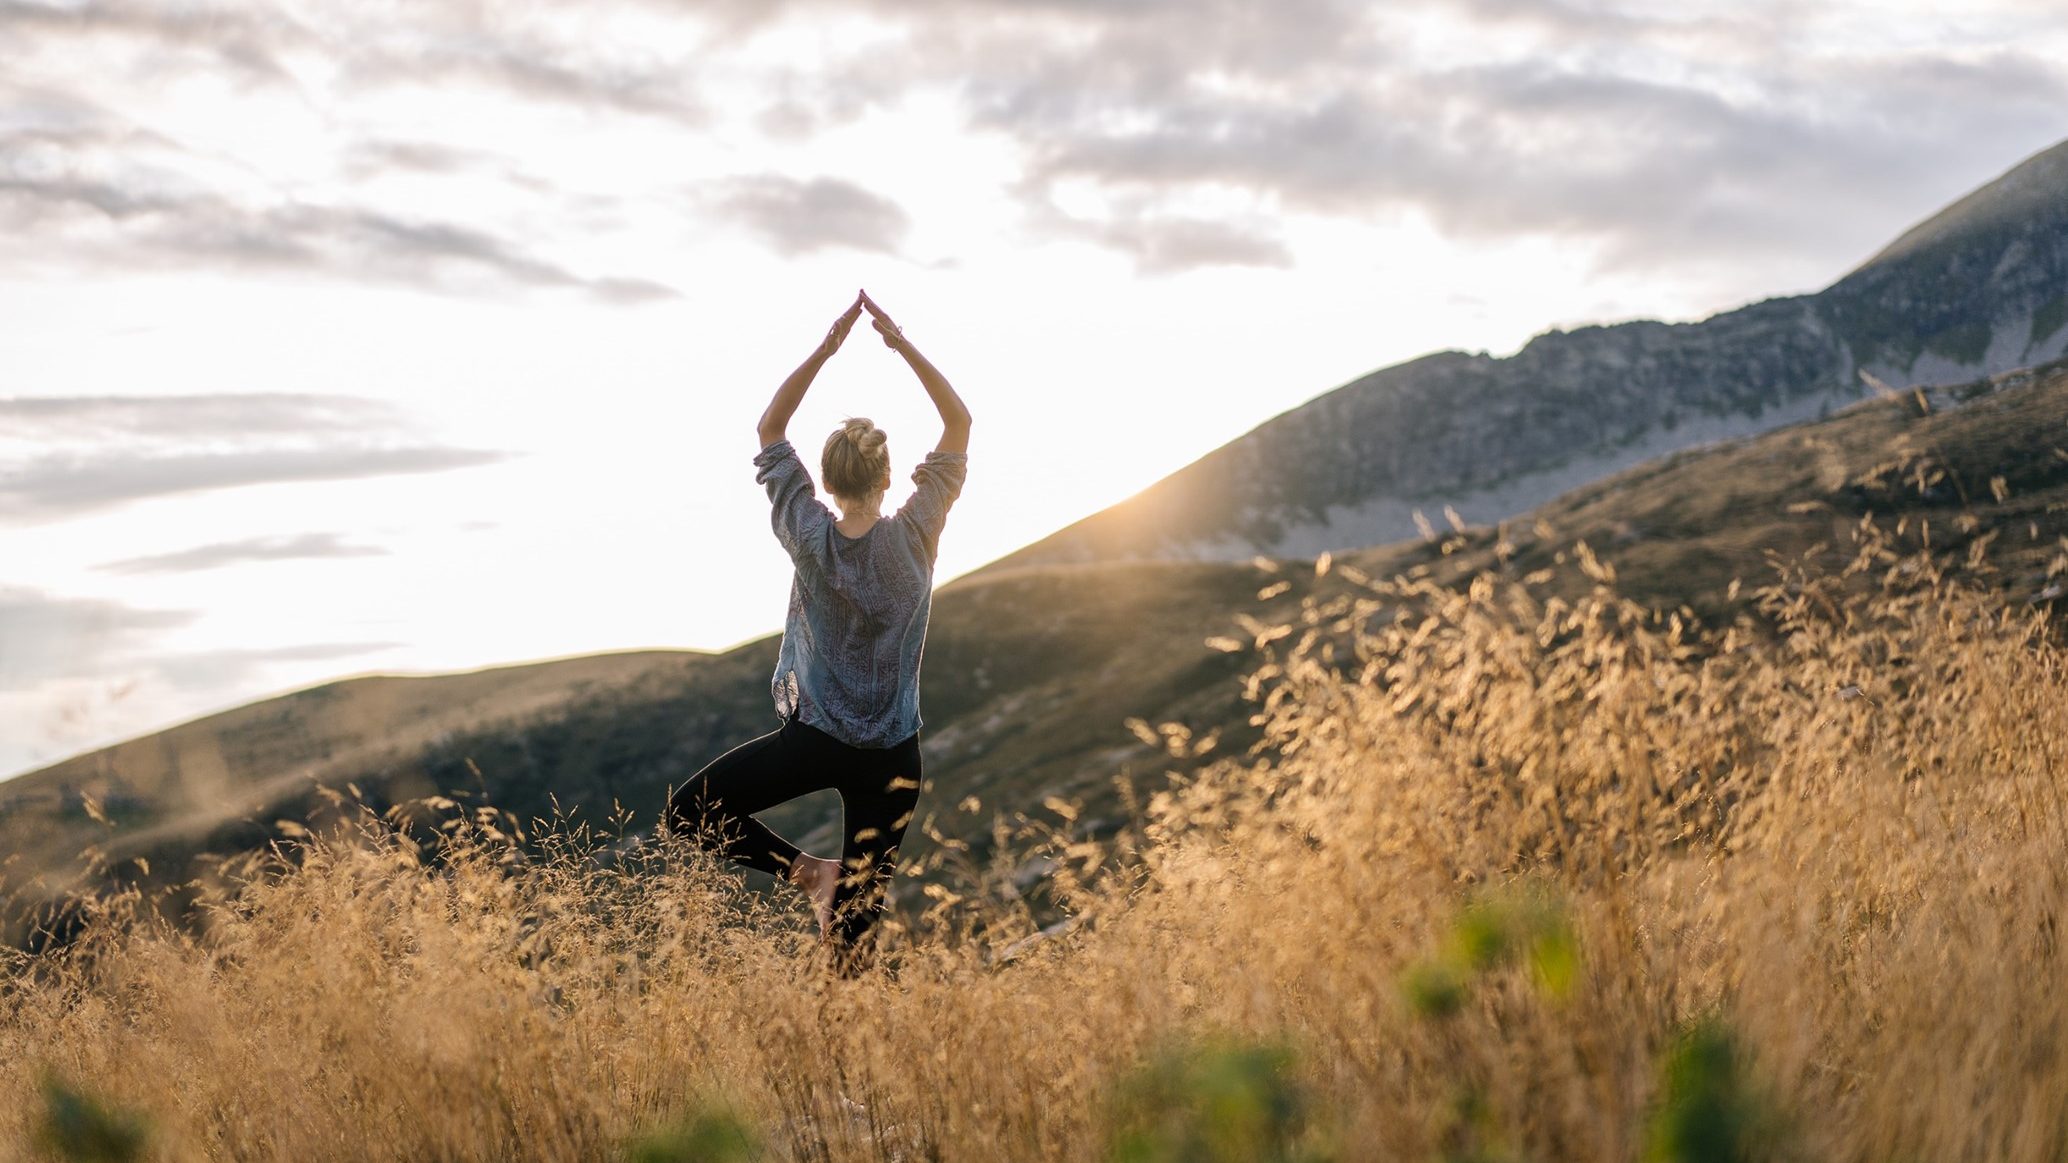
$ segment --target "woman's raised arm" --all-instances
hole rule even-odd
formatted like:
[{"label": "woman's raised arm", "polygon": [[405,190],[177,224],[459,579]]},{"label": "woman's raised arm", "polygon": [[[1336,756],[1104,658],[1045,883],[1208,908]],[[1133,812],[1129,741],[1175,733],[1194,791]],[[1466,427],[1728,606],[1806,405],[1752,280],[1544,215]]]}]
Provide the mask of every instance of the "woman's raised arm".
[{"label": "woman's raised arm", "polygon": [[915,373],[936,407],[945,428],[935,451],[961,453],[966,452],[971,423],[969,410],[942,374],[907,340],[894,322],[863,291],[858,302],[871,313],[874,328],[882,335],[887,346],[902,356]]},{"label": "woman's raised arm", "polygon": [[836,319],[817,349],[784,380],[758,423],[757,432],[763,448],[786,438],[787,425],[821,367],[840,347],[862,310],[863,300],[858,296],[857,300]]}]

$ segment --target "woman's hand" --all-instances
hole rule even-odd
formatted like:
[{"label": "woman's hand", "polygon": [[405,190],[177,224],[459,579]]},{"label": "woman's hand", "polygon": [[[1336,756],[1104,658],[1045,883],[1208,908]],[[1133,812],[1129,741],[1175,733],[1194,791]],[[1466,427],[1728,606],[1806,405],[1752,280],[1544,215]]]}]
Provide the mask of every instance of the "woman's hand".
[{"label": "woman's hand", "polygon": [[873,325],[888,346],[906,359],[939,411],[944,427],[936,451],[966,453],[971,421],[969,411],[945,378],[904,336],[893,320],[863,290],[858,301],[873,317]]},{"label": "woman's hand", "polygon": [[872,317],[872,324],[877,332],[882,336],[886,346],[902,354],[906,354],[910,346],[899,328],[881,308],[863,290],[858,299],[859,305],[867,309]]},{"label": "woman's hand", "polygon": [[819,355],[828,358],[837,351],[844,342],[851,329],[860,316],[863,306],[863,299],[859,296],[856,301],[836,319],[819,346]]},{"label": "woman's hand", "polygon": [[780,385],[757,426],[757,434],[763,448],[785,438],[787,424],[819,370],[838,349],[859,317],[862,309],[862,299],[858,296],[857,300],[837,318],[813,353],[795,370]]}]

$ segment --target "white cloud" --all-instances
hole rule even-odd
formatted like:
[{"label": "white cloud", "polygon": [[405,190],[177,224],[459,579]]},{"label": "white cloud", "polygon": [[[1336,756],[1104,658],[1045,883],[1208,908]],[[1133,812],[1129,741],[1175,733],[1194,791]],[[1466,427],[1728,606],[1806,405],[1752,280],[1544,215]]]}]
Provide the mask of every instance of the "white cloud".
[{"label": "white cloud", "polygon": [[352,479],[402,473],[436,472],[505,460],[510,453],[421,443],[390,404],[350,396],[226,393],[184,396],[0,397],[0,420],[7,421],[7,434],[0,438],[0,522],[29,523],[56,520],[149,498],[267,483]]},{"label": "white cloud", "polygon": [[[1342,0],[906,5],[863,0],[673,6],[626,0],[561,11],[524,5],[423,4],[400,22],[345,3],[212,7],[93,0],[61,9],[15,1],[0,6],[0,25],[33,63],[66,54],[140,67],[197,75],[250,74],[248,100],[314,106],[322,119],[293,122],[341,176],[390,168],[456,184],[508,167],[504,155],[463,140],[396,140],[358,115],[405,101],[463,111],[484,87],[510,102],[497,117],[513,125],[558,111],[671,125],[654,137],[738,152],[757,138],[800,145],[924,93],[949,94],[973,133],[1003,135],[1022,155],[1023,174],[999,192],[1022,199],[1031,229],[1114,247],[1155,273],[1202,265],[1295,263],[1284,233],[1258,226],[1275,214],[1302,214],[1369,222],[1417,213],[1462,236],[1566,235],[1593,241],[1613,264],[1666,267],[1690,251],[1751,257],[1820,244],[1835,200],[1894,208],[1921,166],[1988,167],[2068,133],[2061,21],[2032,6],[1980,4],[1960,15],[1906,13],[1879,30],[1834,5],[1694,5],[1668,10],[1545,0],[1375,6]],[[479,291],[491,285],[582,288],[613,302],[665,296],[669,289],[645,275],[592,276],[546,256],[579,240],[542,222],[596,197],[583,174],[533,158],[529,209],[452,220],[310,194],[265,157],[239,157],[255,191],[207,171],[133,110],[121,116],[55,70],[34,80],[43,114],[0,138],[0,214],[57,235],[71,261],[202,263],[315,270],[338,277]],[[699,209],[788,257],[834,246],[896,254],[912,223],[870,174],[806,178],[772,172],[707,181]],[[1059,183],[1103,189],[1110,213],[1054,214]],[[1243,191],[1248,209],[1225,217],[1192,208],[1201,192]],[[625,189],[599,195],[627,215],[651,192]]]},{"label": "white cloud", "polygon": [[193,611],[138,608],[108,600],[58,596],[18,586],[0,586],[0,692],[25,690],[45,681],[94,675],[107,665],[126,659],[149,644],[158,632],[190,623],[197,616]]},{"label": "white cloud", "polygon": [[896,203],[853,182],[833,177],[796,178],[780,174],[767,173],[732,177],[713,184],[698,200],[713,213],[754,233],[778,254],[787,256],[836,247],[895,254],[910,227],[910,218]]},{"label": "white cloud", "polygon": [[337,533],[303,533],[249,538],[233,541],[212,543],[170,552],[137,556],[102,563],[94,567],[102,571],[128,575],[191,572],[250,562],[326,558],[381,556],[389,552],[381,547],[350,543]]}]

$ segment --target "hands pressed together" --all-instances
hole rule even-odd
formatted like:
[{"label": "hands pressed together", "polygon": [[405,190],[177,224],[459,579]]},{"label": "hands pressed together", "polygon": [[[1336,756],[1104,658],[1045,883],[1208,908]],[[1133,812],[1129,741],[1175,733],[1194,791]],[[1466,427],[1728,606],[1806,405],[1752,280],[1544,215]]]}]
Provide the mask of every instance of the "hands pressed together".
[{"label": "hands pressed together", "polygon": [[837,351],[865,310],[872,316],[872,325],[889,348],[904,357],[941,415],[944,431],[935,451],[965,453],[971,422],[969,410],[942,374],[909,342],[895,322],[862,290],[852,304],[837,318],[813,353],[783,381],[756,428],[763,449],[784,438],[787,425],[820,368]]},{"label": "hands pressed together", "polygon": [[863,290],[858,292],[857,298],[834,322],[820,346],[821,355],[828,357],[837,351],[864,310],[872,316],[872,325],[882,337],[886,346],[906,356],[913,350],[895,323]]}]

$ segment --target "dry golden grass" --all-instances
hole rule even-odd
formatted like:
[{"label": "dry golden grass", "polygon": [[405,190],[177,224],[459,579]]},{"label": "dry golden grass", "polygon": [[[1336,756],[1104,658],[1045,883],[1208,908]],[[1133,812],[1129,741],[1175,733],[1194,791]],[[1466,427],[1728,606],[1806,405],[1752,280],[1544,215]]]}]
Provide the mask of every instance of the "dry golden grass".
[{"label": "dry golden grass", "polygon": [[[1540,598],[1526,585],[1482,579],[1462,593],[1406,582],[1368,584],[1284,627],[1255,626],[1263,656],[1253,681],[1271,750],[1226,760],[1149,801],[1117,846],[1048,839],[1052,894],[1075,923],[1028,942],[1040,922],[996,869],[974,870],[888,934],[884,972],[848,982],[823,973],[793,914],[772,912],[700,858],[667,843],[604,861],[582,833],[550,838],[522,860],[493,828],[462,827],[433,861],[396,842],[312,842],[296,867],[258,872],[193,935],[136,920],[120,899],[67,951],[17,960],[0,985],[0,1145],[59,1141],[66,1087],[143,1119],[149,1153],[164,1159],[440,1159],[745,1158],[851,1160],[1800,1158],[1826,1160],[2060,1160],[2068,1143],[2068,1005],[2056,917],[2068,878],[2068,674],[2045,626],[1869,536],[1849,578],[1784,573],[1764,598],[1765,621],[1707,632],[1620,601],[1607,582],[1579,601]],[[1163,728],[1174,751],[1208,745]]]}]

